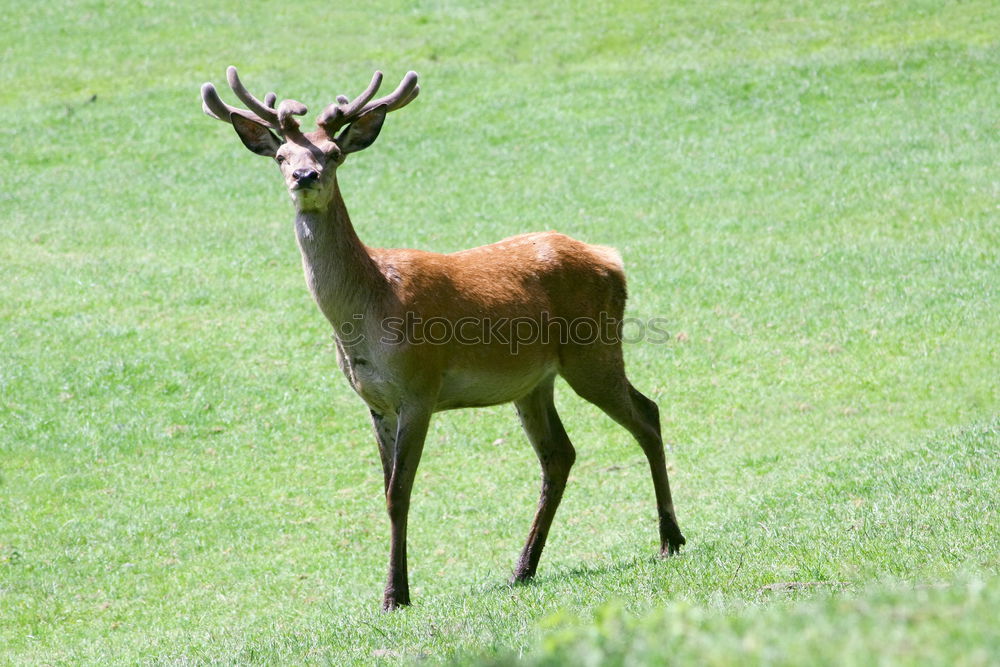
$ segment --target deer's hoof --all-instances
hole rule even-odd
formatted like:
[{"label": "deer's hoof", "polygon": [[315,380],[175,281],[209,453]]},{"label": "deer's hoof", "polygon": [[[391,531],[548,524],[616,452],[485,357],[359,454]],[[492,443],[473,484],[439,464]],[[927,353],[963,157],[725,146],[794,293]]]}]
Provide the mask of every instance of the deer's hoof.
[{"label": "deer's hoof", "polygon": [[382,609],[385,612],[391,612],[403,607],[410,606],[410,600],[407,594],[399,595],[401,594],[386,593],[383,600]]},{"label": "deer's hoof", "polygon": [[682,537],[680,542],[667,542],[666,546],[660,547],[660,558],[668,558],[671,556],[675,556],[681,552],[681,545],[683,545],[685,541],[683,537]]},{"label": "deer's hoof", "polygon": [[524,585],[530,582],[534,576],[534,572],[519,572],[515,571],[509,579],[509,585]]},{"label": "deer's hoof", "polygon": [[686,544],[686,539],[682,534],[675,518],[670,513],[661,513],[660,518],[660,534],[661,542],[660,557],[666,557],[679,553],[680,547]]},{"label": "deer's hoof", "polygon": [[686,544],[686,539],[677,529],[674,534],[669,536],[663,545],[661,545],[660,554],[661,557],[665,558],[679,553],[680,547]]}]

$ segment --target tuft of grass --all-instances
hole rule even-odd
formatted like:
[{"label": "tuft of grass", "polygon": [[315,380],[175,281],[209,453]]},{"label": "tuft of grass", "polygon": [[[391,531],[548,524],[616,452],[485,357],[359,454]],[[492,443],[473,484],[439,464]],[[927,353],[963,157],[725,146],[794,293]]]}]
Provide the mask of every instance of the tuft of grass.
[{"label": "tuft of grass", "polygon": [[[337,663],[580,658],[637,661],[662,657],[651,638],[666,633],[688,661],[833,661],[840,646],[857,662],[911,660],[908,643],[946,661],[974,663],[997,642],[980,613],[996,603],[998,360],[1000,356],[1000,182],[996,174],[1000,8],[994,2],[725,2],[712,5],[623,0],[589,6],[444,0],[337,6],[308,0],[261,13],[236,3],[10,2],[2,25],[0,207],[0,663],[238,662]],[[621,249],[630,279],[629,316],[665,322],[668,342],[638,341],[625,350],[633,383],[660,403],[679,518],[690,543],[679,558],[658,561],[652,488],[640,451],[615,424],[560,385],[556,400],[579,455],[535,583],[513,589],[504,583],[529,525],[538,493],[538,466],[509,406],[436,415],[416,484],[408,543],[415,607],[391,616],[377,612],[388,546],[379,463],[363,406],[337,371],[328,328],[301,283],[288,203],[272,166],[246,152],[230,129],[201,115],[197,91],[203,80],[220,81],[234,63],[250,87],[300,99],[317,111],[336,95],[362,89],[373,69],[421,72],[422,97],[390,120],[376,144],[343,167],[339,180],[360,235],[368,244],[453,251],[525,231],[551,229]],[[835,584],[764,594],[760,588],[789,582]],[[544,618],[571,618],[569,640]]]},{"label": "tuft of grass", "polygon": [[851,596],[820,594],[804,599],[772,599],[769,595],[724,610],[681,602],[673,603],[643,615],[630,614],[613,601],[595,609],[592,620],[583,622],[565,614],[552,615],[540,624],[545,634],[528,654],[476,660],[465,656],[454,664],[488,664],[565,665],[692,664],[715,665],[750,664],[787,665],[815,664],[820,665],[868,664],[878,661],[909,665],[938,664],[991,665],[1000,647],[1000,633],[989,619],[1000,602],[996,578],[964,577],[932,586],[898,583],[857,591]]}]

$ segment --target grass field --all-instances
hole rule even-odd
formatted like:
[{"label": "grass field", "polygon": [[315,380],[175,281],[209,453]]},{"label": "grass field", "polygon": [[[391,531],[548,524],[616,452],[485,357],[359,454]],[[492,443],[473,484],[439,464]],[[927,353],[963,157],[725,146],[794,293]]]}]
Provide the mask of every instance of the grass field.
[{"label": "grass field", "polygon": [[[1000,303],[1000,6],[995,2],[598,2],[385,1],[340,8],[339,3],[8,2],[2,25],[0,179],[0,665],[113,662],[364,663],[408,660],[614,664],[676,660],[692,663],[996,664],[1000,643]],[[274,166],[246,152],[231,129],[202,115],[197,89],[204,80],[220,83],[232,63],[252,89],[301,99],[316,113],[338,94],[359,92],[377,67],[395,81],[409,68],[421,73],[421,98],[389,119],[376,145],[339,170],[341,186],[359,234],[368,244],[453,251],[526,231],[553,229],[620,249],[630,277],[630,316],[666,319],[669,344],[634,343],[625,350],[633,383],[660,403],[675,499],[688,544],[678,558],[658,560],[652,485],[641,452],[623,430],[560,384],[556,400],[579,455],[535,582],[511,589],[505,582],[528,529],[538,492],[538,465],[510,406],[442,414],[433,422],[414,494],[409,545],[413,608],[389,615],[378,611],[388,545],[381,470],[364,408],[337,370],[330,330],[303,286],[288,200]]]}]

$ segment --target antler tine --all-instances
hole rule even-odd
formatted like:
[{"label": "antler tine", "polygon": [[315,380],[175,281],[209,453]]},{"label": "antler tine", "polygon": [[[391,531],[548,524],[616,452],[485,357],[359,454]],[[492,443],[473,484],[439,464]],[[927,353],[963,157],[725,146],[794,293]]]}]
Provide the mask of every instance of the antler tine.
[{"label": "antler tine", "polygon": [[211,117],[224,122],[231,122],[230,117],[232,114],[236,114],[255,122],[274,127],[276,130],[276,123],[272,124],[263,119],[251,112],[233,107],[223,102],[213,84],[209,83],[204,83],[201,90],[204,112]]},{"label": "antler tine", "polygon": [[227,79],[231,88],[238,98],[247,105],[248,109],[264,120],[273,125],[278,124],[279,120],[278,116],[273,107],[259,100],[248,91],[240,80],[235,66],[229,66],[227,69]]},{"label": "antler tine", "polygon": [[393,111],[403,107],[415,98],[417,93],[417,73],[413,71],[409,71],[403,78],[400,84],[392,93],[366,104],[362,112],[383,104],[388,106],[388,111]]},{"label": "antler tine", "polygon": [[383,77],[382,72],[377,70],[374,74],[368,87],[356,98],[347,106],[343,109],[343,113],[346,118],[351,118],[368,103],[377,91],[381,84]]},{"label": "antler tine", "polygon": [[418,95],[420,91],[420,86],[416,85],[412,90],[412,92],[401,101],[392,106],[387,110],[392,111],[402,108],[407,105],[415,99]]},{"label": "antler tine", "polygon": [[340,127],[354,118],[370,99],[374,96],[381,84],[383,76],[382,71],[376,71],[368,87],[357,97],[352,101],[344,95],[338,95],[335,103],[329,105],[317,119],[317,124],[325,128],[328,133],[333,133]]},{"label": "antler tine", "polygon": [[383,75],[380,71],[376,71],[367,89],[351,102],[347,104],[347,98],[341,95],[337,97],[337,102],[328,106],[316,121],[322,127],[330,134],[372,109],[384,104],[389,112],[403,107],[415,98],[419,92],[417,84],[417,74],[411,71],[406,74],[399,85],[393,92],[374,101],[370,101],[381,84]]},{"label": "antler tine", "polygon": [[307,114],[307,107],[303,104],[294,100],[287,99],[278,104],[277,115],[278,123],[280,131],[286,134],[291,132],[295,132],[299,130],[299,124],[293,117],[294,114],[299,116]]},{"label": "antler tine", "polygon": [[308,110],[304,105],[294,100],[284,100],[276,106],[277,96],[274,92],[267,93],[263,101],[259,100],[248,91],[239,79],[236,67],[230,66],[227,70],[227,79],[231,88],[238,98],[246,104],[249,109],[242,109],[228,105],[222,100],[213,84],[204,83],[201,90],[204,110],[207,115],[222,121],[231,123],[231,116],[235,114],[285,135],[299,131],[299,124],[292,116],[305,114]]}]

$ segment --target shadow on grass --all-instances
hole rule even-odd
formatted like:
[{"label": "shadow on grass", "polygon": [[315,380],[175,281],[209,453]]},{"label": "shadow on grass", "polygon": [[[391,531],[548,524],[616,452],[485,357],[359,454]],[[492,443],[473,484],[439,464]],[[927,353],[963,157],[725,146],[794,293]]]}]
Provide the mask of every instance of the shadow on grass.
[{"label": "shadow on grass", "polygon": [[589,579],[614,575],[621,575],[630,571],[638,571],[642,565],[654,566],[659,563],[669,563],[681,560],[685,556],[682,554],[664,558],[657,555],[638,555],[614,562],[563,567],[551,572],[540,574],[525,582],[515,582],[507,581],[480,584],[474,587],[474,592],[478,594],[489,594],[533,589],[557,582],[575,582],[586,584]]}]

